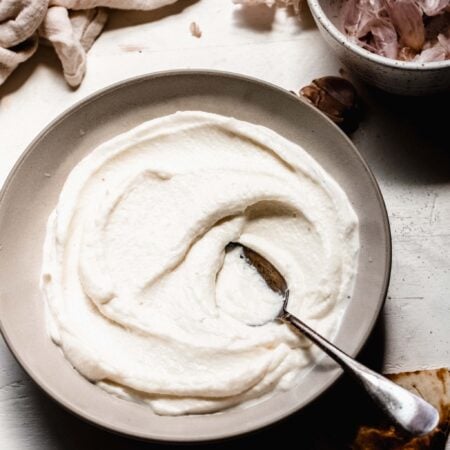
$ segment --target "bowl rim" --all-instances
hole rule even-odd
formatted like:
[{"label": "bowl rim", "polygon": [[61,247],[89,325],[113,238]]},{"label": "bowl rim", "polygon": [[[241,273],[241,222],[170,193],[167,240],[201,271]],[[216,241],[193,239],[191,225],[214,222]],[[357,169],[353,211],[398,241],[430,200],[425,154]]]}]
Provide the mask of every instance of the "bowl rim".
[{"label": "bowl rim", "polygon": [[397,60],[375,54],[351,41],[348,37],[338,29],[328,17],[321,6],[321,0],[307,0],[308,5],[313,16],[324,28],[335,41],[344,46],[361,57],[369,60],[372,62],[395,69],[399,69],[409,71],[437,71],[446,68],[450,68],[450,59],[442,61],[424,62],[405,61]]},{"label": "bowl rim", "polygon": [[[383,229],[386,236],[383,281],[374,314],[364,332],[362,338],[349,354],[355,358],[365,346],[377,323],[385,303],[391,276],[392,264],[392,237],[389,218],[383,196],[378,183],[371,169],[355,145],[343,131],[322,112],[303,99],[284,88],[275,84],[255,77],[229,71],[193,68],[195,69],[176,69],[153,72],[124,79],[98,89],[66,108],[45,126],[32,140],[17,160],[0,189],[0,206],[3,203],[10,186],[14,181],[17,173],[28,156],[45,136],[53,131],[66,118],[99,98],[131,85],[159,78],[195,75],[217,77],[251,83],[276,92],[287,97],[294,98],[308,106],[318,115],[327,121],[347,142],[352,149],[354,155],[359,161],[375,192],[382,214]],[[41,379],[30,364],[23,359],[7,332],[1,316],[0,317],[0,334],[12,355],[26,373],[40,389],[65,410],[80,419],[102,430],[125,437],[147,442],[172,444],[207,443],[222,442],[233,438],[245,436],[274,425],[284,420],[318,399],[333,386],[343,373],[342,369],[338,368],[332,372],[328,381],[323,385],[322,389],[310,395],[304,403],[277,414],[277,418],[270,417],[260,421],[257,426],[251,426],[237,432],[223,431],[220,435],[212,437],[209,433],[194,437],[167,436],[163,434],[154,434],[151,438],[145,433],[132,433],[127,429],[116,426],[112,427],[104,420],[92,416],[87,412],[60,395],[46,381]]]}]

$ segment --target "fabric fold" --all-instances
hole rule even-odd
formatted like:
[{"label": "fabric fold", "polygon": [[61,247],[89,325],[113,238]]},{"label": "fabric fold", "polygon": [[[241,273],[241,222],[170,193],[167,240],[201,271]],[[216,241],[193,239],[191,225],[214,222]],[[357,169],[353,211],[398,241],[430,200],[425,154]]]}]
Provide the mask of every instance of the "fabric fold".
[{"label": "fabric fold", "polygon": [[70,86],[75,87],[80,84],[84,76],[86,69],[86,53],[90,48],[102,30],[107,20],[107,13],[105,9],[99,8],[70,12],[64,7],[57,6],[50,7],[39,31],[41,36],[49,41],[53,46],[57,55],[61,62],[65,79]]},{"label": "fabric fold", "polygon": [[53,46],[62,66],[65,79],[70,86],[77,87],[81,82],[86,72],[86,54],[104,28],[108,16],[107,8],[135,10],[154,10],[174,3],[178,0],[0,0],[0,85],[6,80],[19,64],[32,56],[38,47],[39,37]]},{"label": "fabric fold", "polygon": [[0,5],[0,47],[7,49],[22,43],[32,36],[38,28],[45,16],[48,5],[48,0],[1,0]]},{"label": "fabric fold", "polygon": [[38,46],[39,39],[37,33],[34,34],[23,42],[10,48],[4,48],[0,47],[0,86],[16,68],[19,64],[29,59],[35,52]]}]

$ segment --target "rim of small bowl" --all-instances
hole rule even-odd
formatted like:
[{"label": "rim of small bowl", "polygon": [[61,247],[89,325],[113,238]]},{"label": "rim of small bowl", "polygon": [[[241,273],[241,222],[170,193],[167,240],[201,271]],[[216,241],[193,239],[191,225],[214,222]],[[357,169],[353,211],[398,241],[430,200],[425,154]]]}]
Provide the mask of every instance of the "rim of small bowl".
[{"label": "rim of small bowl", "polygon": [[412,71],[417,70],[422,71],[439,70],[445,68],[450,68],[450,59],[442,61],[424,62],[402,61],[393,59],[378,55],[367,50],[353,42],[343,33],[339,30],[327,16],[320,4],[320,0],[306,0],[309,6],[312,14],[316,20],[320,22],[326,31],[339,43],[360,56],[379,64],[397,69],[409,70]]}]

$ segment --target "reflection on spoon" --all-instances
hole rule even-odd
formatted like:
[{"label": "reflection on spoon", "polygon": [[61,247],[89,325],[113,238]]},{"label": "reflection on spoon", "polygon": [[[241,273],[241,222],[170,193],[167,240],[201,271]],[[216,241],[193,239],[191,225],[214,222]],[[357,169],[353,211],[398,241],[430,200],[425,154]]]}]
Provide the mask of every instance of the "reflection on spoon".
[{"label": "reflection on spoon", "polygon": [[[282,321],[295,328],[307,337],[358,381],[389,418],[410,434],[416,436],[424,435],[432,431],[437,425],[439,421],[439,413],[434,407],[422,399],[361,364],[316,332],[299,319],[288,312],[287,307],[289,299],[289,292],[287,284],[283,276],[269,261],[253,250],[238,243],[229,243],[227,249],[238,247],[242,247],[246,261],[256,269],[265,281],[269,288],[282,296],[284,300],[278,314],[272,319]],[[264,324],[254,324],[255,326]]]}]

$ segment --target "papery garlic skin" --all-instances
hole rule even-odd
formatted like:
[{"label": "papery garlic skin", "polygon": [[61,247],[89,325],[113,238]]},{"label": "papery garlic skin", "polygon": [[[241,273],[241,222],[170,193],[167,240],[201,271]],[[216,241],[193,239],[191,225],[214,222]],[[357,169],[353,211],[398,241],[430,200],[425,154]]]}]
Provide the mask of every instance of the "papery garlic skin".
[{"label": "papery garlic skin", "polygon": [[[447,44],[450,33],[450,0],[343,0],[341,15],[341,26],[344,31],[354,42],[372,52],[391,59],[412,60],[421,62],[438,61],[450,59],[450,51]],[[432,30],[430,18],[441,16],[441,23],[439,31]]]}]

